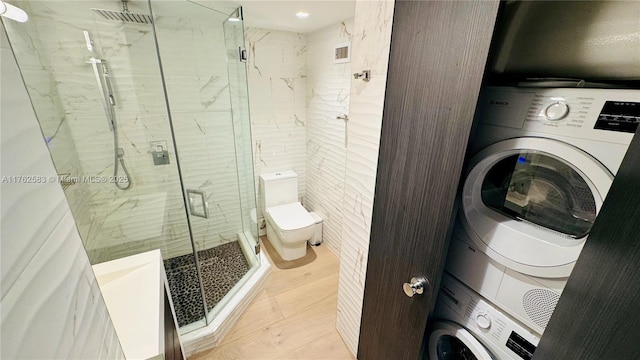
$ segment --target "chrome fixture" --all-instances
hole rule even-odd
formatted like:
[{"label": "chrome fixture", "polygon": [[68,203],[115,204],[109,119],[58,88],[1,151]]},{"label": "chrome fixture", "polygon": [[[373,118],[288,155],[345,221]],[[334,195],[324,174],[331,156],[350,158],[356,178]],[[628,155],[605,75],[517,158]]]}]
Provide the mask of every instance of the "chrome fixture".
[{"label": "chrome fixture", "polygon": [[368,82],[371,78],[371,70],[364,70],[360,73],[353,73],[354,79],[361,79]]},{"label": "chrome fixture", "polygon": [[118,11],[92,8],[93,11],[103,17],[104,19],[131,23],[142,24],[152,24],[152,19],[150,15],[144,14],[135,13],[131,13],[128,8],[128,0],[121,0],[122,6],[122,11]]},{"label": "chrome fixture", "polygon": [[[119,147],[119,143],[116,119],[114,109],[116,102],[110,78],[110,74],[107,67],[106,60],[91,57],[87,63],[90,63],[92,66],[101,97],[104,112],[107,118],[110,129],[113,133],[114,153],[114,172],[113,177],[115,186],[121,190],[128,190],[132,185],[131,177],[124,162],[124,149]],[[90,52],[94,52],[93,42],[91,39],[88,31],[83,31],[87,48]],[[118,174],[120,165],[125,173],[125,178],[121,178]],[[126,181],[126,185],[121,184]]]},{"label": "chrome fixture", "polygon": [[345,134],[344,138],[345,144],[345,150],[348,146],[348,120],[349,122],[348,114],[342,114],[344,115],[340,115],[336,116],[336,119],[339,120],[343,120],[345,123],[345,129],[344,134]]},{"label": "chrome fixture", "polygon": [[422,277],[413,277],[409,283],[403,283],[403,289],[405,293],[408,297],[412,297],[417,294],[419,295],[423,294],[425,290],[429,285],[429,283],[426,278]]}]

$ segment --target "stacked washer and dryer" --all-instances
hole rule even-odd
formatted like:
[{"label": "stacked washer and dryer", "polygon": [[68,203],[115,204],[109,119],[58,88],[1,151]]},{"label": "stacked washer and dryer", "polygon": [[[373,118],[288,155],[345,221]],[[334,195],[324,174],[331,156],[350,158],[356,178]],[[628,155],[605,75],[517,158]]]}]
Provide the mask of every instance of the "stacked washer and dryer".
[{"label": "stacked washer and dryer", "polygon": [[429,339],[429,358],[437,359],[530,359],[551,316],[624,156],[640,120],[640,90],[566,88],[529,88],[487,87],[479,97],[476,133],[469,146],[472,155],[465,176],[459,209],[434,317],[438,320],[432,327]]}]

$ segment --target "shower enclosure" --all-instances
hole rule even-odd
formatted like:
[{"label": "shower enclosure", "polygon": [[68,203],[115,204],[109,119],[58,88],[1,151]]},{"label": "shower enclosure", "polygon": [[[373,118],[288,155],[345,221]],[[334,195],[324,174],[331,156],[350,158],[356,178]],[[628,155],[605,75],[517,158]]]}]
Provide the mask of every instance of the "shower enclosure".
[{"label": "shower enclosure", "polygon": [[161,249],[178,321],[183,334],[211,323],[229,300],[259,266],[255,196],[245,64],[242,59],[244,44],[242,11],[221,2],[203,1],[106,0],[102,1],[13,1],[30,15],[28,23],[3,22],[56,168],[89,257],[94,264],[154,249]]}]

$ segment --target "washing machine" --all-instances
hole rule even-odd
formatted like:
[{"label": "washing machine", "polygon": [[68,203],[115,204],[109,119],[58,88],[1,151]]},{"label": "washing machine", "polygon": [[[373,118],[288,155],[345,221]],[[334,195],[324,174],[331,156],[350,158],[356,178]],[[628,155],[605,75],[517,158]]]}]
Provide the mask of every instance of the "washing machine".
[{"label": "washing machine", "polygon": [[439,294],[434,313],[434,322],[430,329],[428,343],[428,355],[430,360],[465,360],[476,359],[480,360],[531,359],[540,338],[538,335],[498,309],[479,295],[446,273],[444,273]]},{"label": "washing machine", "polygon": [[476,134],[470,142],[471,159],[465,175],[460,205],[446,267],[448,271],[468,286],[541,335],[546,326],[604,200],[640,120],[640,90],[565,88],[529,88],[488,87],[479,97]]}]

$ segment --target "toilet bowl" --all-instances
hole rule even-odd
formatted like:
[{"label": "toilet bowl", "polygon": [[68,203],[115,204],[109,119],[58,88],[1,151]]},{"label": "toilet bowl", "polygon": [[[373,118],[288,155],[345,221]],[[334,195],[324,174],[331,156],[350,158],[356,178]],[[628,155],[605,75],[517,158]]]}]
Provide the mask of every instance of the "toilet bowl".
[{"label": "toilet bowl", "polygon": [[283,260],[294,260],[304,256],[306,253],[306,246],[307,242],[313,236],[315,228],[315,220],[299,202],[295,203],[272,207],[266,209],[267,229],[267,237],[278,253]]},{"label": "toilet bowl", "polygon": [[307,246],[307,241],[313,237],[317,221],[302,205],[298,200],[297,174],[291,170],[268,174],[261,174],[259,180],[260,206],[266,221],[267,237],[282,259],[288,261],[300,258],[306,254]]}]

